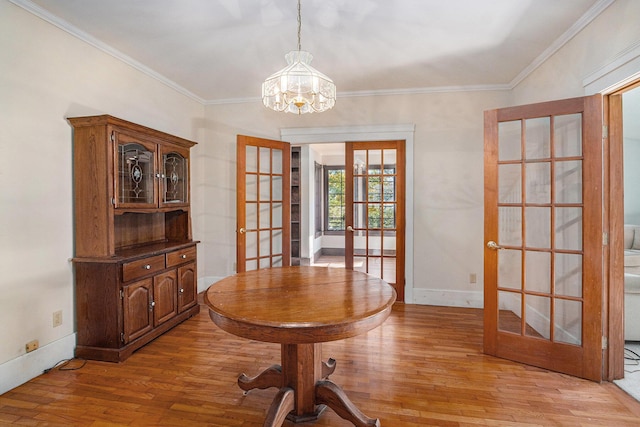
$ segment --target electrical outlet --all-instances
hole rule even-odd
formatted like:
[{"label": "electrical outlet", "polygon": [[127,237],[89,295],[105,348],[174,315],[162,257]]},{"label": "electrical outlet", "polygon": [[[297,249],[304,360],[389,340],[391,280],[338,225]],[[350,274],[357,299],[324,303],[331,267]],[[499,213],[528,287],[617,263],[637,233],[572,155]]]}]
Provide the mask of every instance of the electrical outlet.
[{"label": "electrical outlet", "polygon": [[53,322],[52,320],[53,327],[57,327],[61,325],[62,325],[62,310],[59,310],[53,313]]},{"label": "electrical outlet", "polygon": [[38,349],[39,345],[39,344],[38,340],[33,340],[27,343],[26,344],[26,352],[28,353]]},{"label": "electrical outlet", "polygon": [[473,284],[477,283],[477,274],[475,273],[470,273],[469,278],[469,283]]}]

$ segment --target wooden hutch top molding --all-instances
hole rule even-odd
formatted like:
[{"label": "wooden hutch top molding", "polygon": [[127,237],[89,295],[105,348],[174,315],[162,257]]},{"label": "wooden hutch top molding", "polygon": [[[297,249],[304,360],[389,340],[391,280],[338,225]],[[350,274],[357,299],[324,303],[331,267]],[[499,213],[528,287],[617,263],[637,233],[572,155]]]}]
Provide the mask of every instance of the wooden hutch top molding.
[{"label": "wooden hutch top molding", "polygon": [[109,115],[99,115],[97,116],[88,116],[67,118],[74,128],[89,127],[104,125],[109,125],[126,129],[130,133],[135,133],[135,136],[147,140],[151,138],[155,138],[186,148],[190,148],[197,144],[196,142],[173,135],[125,120]]}]

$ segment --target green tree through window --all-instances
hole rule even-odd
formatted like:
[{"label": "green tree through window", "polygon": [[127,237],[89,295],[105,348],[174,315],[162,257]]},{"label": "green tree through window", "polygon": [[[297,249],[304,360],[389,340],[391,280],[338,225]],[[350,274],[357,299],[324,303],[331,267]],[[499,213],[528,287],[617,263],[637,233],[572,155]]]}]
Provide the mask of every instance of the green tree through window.
[{"label": "green tree through window", "polygon": [[331,167],[326,167],[327,198],[326,203],[326,231],[344,231],[345,227],[345,172],[344,167],[333,168]]},{"label": "green tree through window", "polygon": [[[379,166],[370,166],[365,180],[361,180],[363,188],[354,188],[356,194],[364,195],[366,190],[366,219],[364,210],[361,212],[362,220],[366,220],[368,229],[381,229],[390,230],[395,228],[395,167],[386,165],[382,171]],[[344,166],[325,166],[325,231],[332,232],[341,232],[345,230],[345,171]]]}]

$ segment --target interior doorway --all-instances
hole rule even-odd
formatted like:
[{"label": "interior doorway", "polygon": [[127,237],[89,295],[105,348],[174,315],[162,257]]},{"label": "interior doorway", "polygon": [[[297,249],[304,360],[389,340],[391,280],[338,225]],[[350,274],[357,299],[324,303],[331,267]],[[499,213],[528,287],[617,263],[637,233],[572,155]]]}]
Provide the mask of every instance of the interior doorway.
[{"label": "interior doorway", "polygon": [[610,298],[609,335],[611,343],[609,354],[611,359],[609,376],[613,379],[624,378],[620,387],[640,390],[640,249],[640,225],[640,148],[640,81],[635,82],[608,96],[611,164],[609,173],[611,193],[610,197],[611,233],[612,239],[610,261]]},{"label": "interior doorway", "polygon": [[[413,157],[415,124],[395,124],[389,125],[348,126],[309,128],[287,128],[281,129],[281,140],[290,142],[294,146],[298,145],[303,148],[320,144],[339,143],[360,141],[405,140],[405,145],[405,225],[404,298],[405,303],[413,303],[413,291],[414,251],[413,246],[414,202],[413,198],[414,186],[413,180],[414,172]],[[303,211],[301,220],[309,225],[308,211]],[[304,177],[304,172],[302,179],[309,181],[314,179],[310,176]],[[308,168],[306,173],[313,174],[314,168]],[[308,239],[304,239],[300,245],[309,244]]]},{"label": "interior doorway", "polygon": [[356,269],[383,279],[396,288],[400,302],[404,298],[405,244],[405,140],[390,141],[364,141],[352,143],[315,143],[294,147],[293,151],[300,150],[300,181],[296,186],[300,188],[300,206],[302,211],[299,238],[297,233],[292,233],[292,246],[300,243],[300,264]]}]

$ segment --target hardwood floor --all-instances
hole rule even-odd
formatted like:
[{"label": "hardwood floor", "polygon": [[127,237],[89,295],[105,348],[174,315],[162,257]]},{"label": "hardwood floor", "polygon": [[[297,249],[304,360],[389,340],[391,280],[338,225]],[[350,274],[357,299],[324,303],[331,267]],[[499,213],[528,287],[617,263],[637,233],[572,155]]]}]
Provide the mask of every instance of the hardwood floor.
[{"label": "hardwood floor", "polygon": [[[640,426],[640,404],[611,383],[599,384],[487,356],[482,353],[482,310],[410,305],[397,305],[389,319],[380,327],[362,336],[323,344],[323,356],[337,358],[337,368],[331,379],[340,385],[355,404],[367,415],[380,418],[382,426],[462,426],[479,425],[502,426]],[[253,375],[279,361],[280,346],[237,338],[216,328],[204,306],[202,312],[160,337],[120,364],[90,361],[80,369],[72,371],[54,370],[0,396],[0,425],[69,426],[260,426],[277,389],[255,390],[244,396],[235,381],[241,372]],[[346,426],[351,425],[327,409],[315,425],[324,426]]]}]

